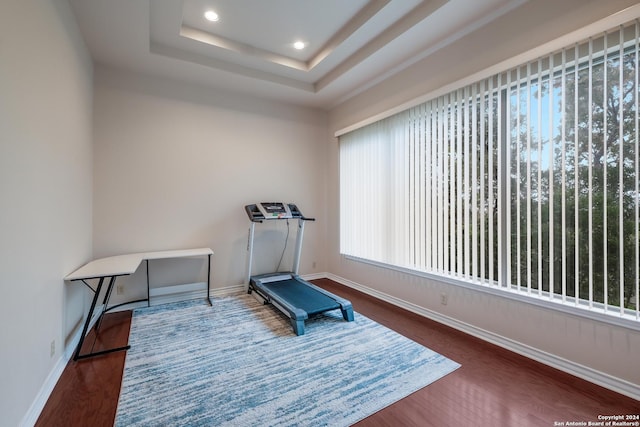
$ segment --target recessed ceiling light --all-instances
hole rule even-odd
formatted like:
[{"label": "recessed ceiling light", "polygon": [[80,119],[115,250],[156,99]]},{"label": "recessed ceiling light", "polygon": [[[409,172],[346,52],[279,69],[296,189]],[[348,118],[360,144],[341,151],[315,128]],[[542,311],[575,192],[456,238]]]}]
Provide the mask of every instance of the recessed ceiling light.
[{"label": "recessed ceiling light", "polygon": [[219,20],[219,17],[217,13],[212,10],[207,10],[204,15],[206,19],[212,22],[215,22]]},{"label": "recessed ceiling light", "polygon": [[293,45],[295,49],[300,50],[304,49],[305,47],[305,43],[301,41],[296,41]]}]

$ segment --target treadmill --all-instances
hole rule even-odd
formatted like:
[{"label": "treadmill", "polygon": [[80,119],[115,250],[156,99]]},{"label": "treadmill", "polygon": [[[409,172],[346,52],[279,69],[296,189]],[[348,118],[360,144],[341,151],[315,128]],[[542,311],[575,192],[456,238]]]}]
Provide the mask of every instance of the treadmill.
[{"label": "treadmill", "polygon": [[[298,274],[305,222],[316,220],[304,216],[295,204],[288,204],[281,202],[261,202],[254,204],[246,205],[245,210],[251,222],[248,245],[248,261],[246,289],[249,294],[253,294],[256,299],[264,304],[271,304],[277,308],[289,318],[294,332],[299,336],[305,333],[304,323],[310,316],[332,310],[340,309],[345,321],[354,321],[354,316],[352,306],[350,302],[304,280]],[[277,272],[251,276],[255,225],[264,221],[298,219],[298,225],[292,272]]]}]

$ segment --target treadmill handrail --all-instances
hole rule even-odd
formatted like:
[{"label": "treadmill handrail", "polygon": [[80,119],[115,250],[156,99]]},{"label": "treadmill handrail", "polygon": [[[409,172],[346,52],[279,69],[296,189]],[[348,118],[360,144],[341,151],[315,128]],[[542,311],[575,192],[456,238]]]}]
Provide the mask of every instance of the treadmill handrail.
[{"label": "treadmill handrail", "polygon": [[[250,221],[254,222],[261,223],[263,222],[264,216],[260,213],[255,204],[251,205],[247,205],[245,206],[245,210],[248,216]],[[258,219],[261,217],[263,219]]]}]

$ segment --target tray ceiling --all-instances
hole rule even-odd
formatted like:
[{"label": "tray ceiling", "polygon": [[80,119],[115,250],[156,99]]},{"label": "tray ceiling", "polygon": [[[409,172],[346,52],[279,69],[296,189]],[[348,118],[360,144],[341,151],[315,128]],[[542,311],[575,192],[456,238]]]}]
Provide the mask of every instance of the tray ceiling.
[{"label": "tray ceiling", "polygon": [[[238,91],[302,105],[324,108],[332,107],[466,34],[488,23],[527,0],[321,0],[151,0],[70,0],[82,33],[95,61],[108,66],[205,85],[232,91]],[[216,11],[219,18],[215,23],[205,19],[204,12]],[[306,46],[300,51],[293,46],[297,40]]]}]

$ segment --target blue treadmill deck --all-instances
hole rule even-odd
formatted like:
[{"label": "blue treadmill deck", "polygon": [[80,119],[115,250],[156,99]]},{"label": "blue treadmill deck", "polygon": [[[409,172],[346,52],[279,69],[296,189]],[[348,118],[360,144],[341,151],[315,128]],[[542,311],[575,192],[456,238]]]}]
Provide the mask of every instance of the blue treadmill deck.
[{"label": "blue treadmill deck", "polygon": [[296,275],[281,280],[269,281],[274,274],[252,277],[248,293],[254,291],[264,299],[266,303],[271,303],[290,318],[293,330],[298,335],[304,335],[304,321],[311,315],[337,309],[341,310],[344,320],[353,322],[354,318],[352,307],[350,302],[310,283],[305,281]]},{"label": "blue treadmill deck", "polygon": [[309,315],[316,314],[331,310],[340,308],[340,304],[336,300],[316,291],[314,288],[302,285],[299,281],[292,279],[276,282],[272,282],[261,285],[269,291],[270,296],[285,300],[295,307],[302,309]]}]

